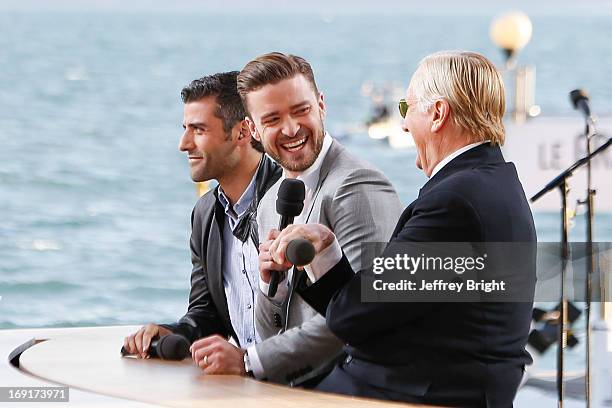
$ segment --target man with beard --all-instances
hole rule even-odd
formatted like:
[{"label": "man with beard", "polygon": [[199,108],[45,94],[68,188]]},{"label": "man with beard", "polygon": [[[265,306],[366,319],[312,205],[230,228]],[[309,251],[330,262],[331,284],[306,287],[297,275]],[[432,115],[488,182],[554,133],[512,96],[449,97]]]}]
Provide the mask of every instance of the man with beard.
[{"label": "man with beard", "polygon": [[[257,341],[254,306],[258,289],[258,240],[255,214],[258,202],[265,192],[281,175],[280,167],[264,154],[261,144],[252,138],[244,118],[246,114],[236,88],[237,71],[206,76],[193,81],[181,91],[181,96],[184,103],[183,132],[178,149],[188,154],[192,180],[198,182],[216,179],[219,185],[202,196],[196,204],[191,217],[192,231],[190,243],[192,264],[191,287],[188,311],[178,322],[171,324],[149,324],[125,339],[124,346],[127,352],[146,358],[152,338],[173,333],[181,334],[193,342],[199,339],[197,349],[221,344],[223,349],[195,361],[209,374],[220,373],[245,374],[243,359],[244,349]],[[225,355],[231,355],[236,364],[225,365]],[[242,349],[224,340],[232,336]]]},{"label": "man with beard", "polygon": [[[302,179],[306,188],[306,197],[302,214],[294,222],[308,223],[313,222],[325,224],[335,232],[346,251],[352,265],[357,268],[361,267],[360,248],[361,242],[378,242],[388,240],[401,207],[397,194],[385,176],[370,165],[354,157],[324,130],[325,106],[323,95],[318,91],[310,65],[303,58],[279,53],[270,53],[259,57],[248,63],[238,76],[238,89],[248,114],[247,120],[253,137],[262,142],[267,153],[281,165],[284,171],[284,177]],[[342,342],[330,332],[321,316],[297,296],[292,296],[293,285],[302,271],[285,273],[274,299],[267,298],[269,277],[268,271],[264,270],[256,307],[256,326],[262,341],[247,348],[244,360],[254,377],[281,383],[301,383],[305,386],[316,382],[316,374],[326,371],[341,353]],[[257,218],[262,250],[266,250],[265,238],[269,230],[278,227],[279,217],[274,207],[281,179],[266,194],[259,205]],[[195,352],[196,360],[205,359],[208,354],[219,352],[210,347]],[[228,367],[236,365],[235,356],[227,354],[224,359]],[[223,342],[220,338],[216,348],[224,348]],[[310,378],[309,384],[302,382],[306,377]]]}]

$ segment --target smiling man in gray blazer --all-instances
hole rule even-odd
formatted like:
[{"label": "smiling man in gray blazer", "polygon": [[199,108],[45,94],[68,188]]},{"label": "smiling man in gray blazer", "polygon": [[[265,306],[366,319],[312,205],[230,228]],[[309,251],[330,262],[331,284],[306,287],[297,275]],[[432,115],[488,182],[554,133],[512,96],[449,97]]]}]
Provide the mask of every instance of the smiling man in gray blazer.
[{"label": "smiling man in gray blazer", "polygon": [[[306,186],[306,197],[302,214],[296,218],[295,223],[320,223],[329,227],[336,235],[352,266],[358,270],[361,266],[361,243],[366,242],[383,242],[389,239],[402,208],[399,198],[388,180],[380,171],[353,156],[324,130],[325,105],[323,95],[318,91],[309,62],[299,57],[277,53],[271,53],[259,57],[248,63],[238,76],[238,89],[248,114],[247,120],[254,138],[261,141],[267,153],[283,166],[284,178],[300,178]],[[291,271],[285,275],[274,298],[266,297],[270,271],[263,267],[261,271],[260,291],[256,306],[256,326],[262,342],[246,349],[245,361],[255,377],[283,383],[292,383],[301,378],[310,377],[323,370],[341,354],[342,342],[326,328],[325,319],[293,292],[293,284],[301,271]],[[266,253],[271,238],[270,231],[278,227],[279,219],[275,206],[280,179],[263,198],[258,209],[258,223],[262,251]]]}]

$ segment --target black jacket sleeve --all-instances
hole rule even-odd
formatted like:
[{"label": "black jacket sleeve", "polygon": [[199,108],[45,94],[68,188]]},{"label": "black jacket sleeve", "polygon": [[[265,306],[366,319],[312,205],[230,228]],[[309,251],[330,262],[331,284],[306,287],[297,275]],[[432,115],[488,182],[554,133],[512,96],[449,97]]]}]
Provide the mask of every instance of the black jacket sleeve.
[{"label": "black jacket sleeve", "polygon": [[344,253],[340,261],[320,278],[315,284],[308,286],[306,273],[301,274],[298,281],[296,290],[307,303],[320,314],[326,316],[326,311],[331,300],[340,288],[344,287],[354,277],[354,273],[348,260]]},{"label": "black jacket sleeve", "polygon": [[199,202],[191,215],[192,232],[190,241],[191,259],[192,263],[191,286],[188,310],[186,314],[175,323],[162,325],[176,333],[185,336],[192,342],[200,338],[213,334],[219,334],[225,337],[230,335],[225,327],[213,300],[208,283],[208,272],[202,255],[203,241],[206,232],[210,227],[210,223],[215,222],[213,212],[202,210]]}]

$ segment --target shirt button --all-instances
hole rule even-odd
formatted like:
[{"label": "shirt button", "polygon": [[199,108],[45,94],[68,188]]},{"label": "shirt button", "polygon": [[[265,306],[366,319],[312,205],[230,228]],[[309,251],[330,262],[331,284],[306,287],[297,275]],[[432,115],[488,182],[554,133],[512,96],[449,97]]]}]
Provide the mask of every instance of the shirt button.
[{"label": "shirt button", "polygon": [[251,307],[253,306],[249,304],[247,307],[249,309],[253,308]]},{"label": "shirt button", "polygon": [[246,270],[242,270],[242,273],[245,274],[246,274]]},{"label": "shirt button", "polygon": [[251,337],[250,339],[249,337],[247,340],[248,343],[251,343],[252,341]]}]

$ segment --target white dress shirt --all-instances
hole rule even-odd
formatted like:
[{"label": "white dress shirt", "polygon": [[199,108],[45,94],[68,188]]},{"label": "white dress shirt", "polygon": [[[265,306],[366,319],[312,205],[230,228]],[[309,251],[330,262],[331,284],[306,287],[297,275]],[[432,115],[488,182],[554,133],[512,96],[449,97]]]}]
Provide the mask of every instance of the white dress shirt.
[{"label": "white dress shirt", "polygon": [[223,206],[226,215],[223,228],[223,257],[222,270],[223,282],[231,323],[240,345],[244,347],[254,344],[260,340],[255,328],[255,306],[257,285],[259,274],[258,253],[253,242],[249,237],[244,243],[233,235],[233,231],[236,227],[240,218],[244,216],[254,197],[256,185],[256,173],[243,194],[233,206],[221,188],[219,188],[218,200]]}]

